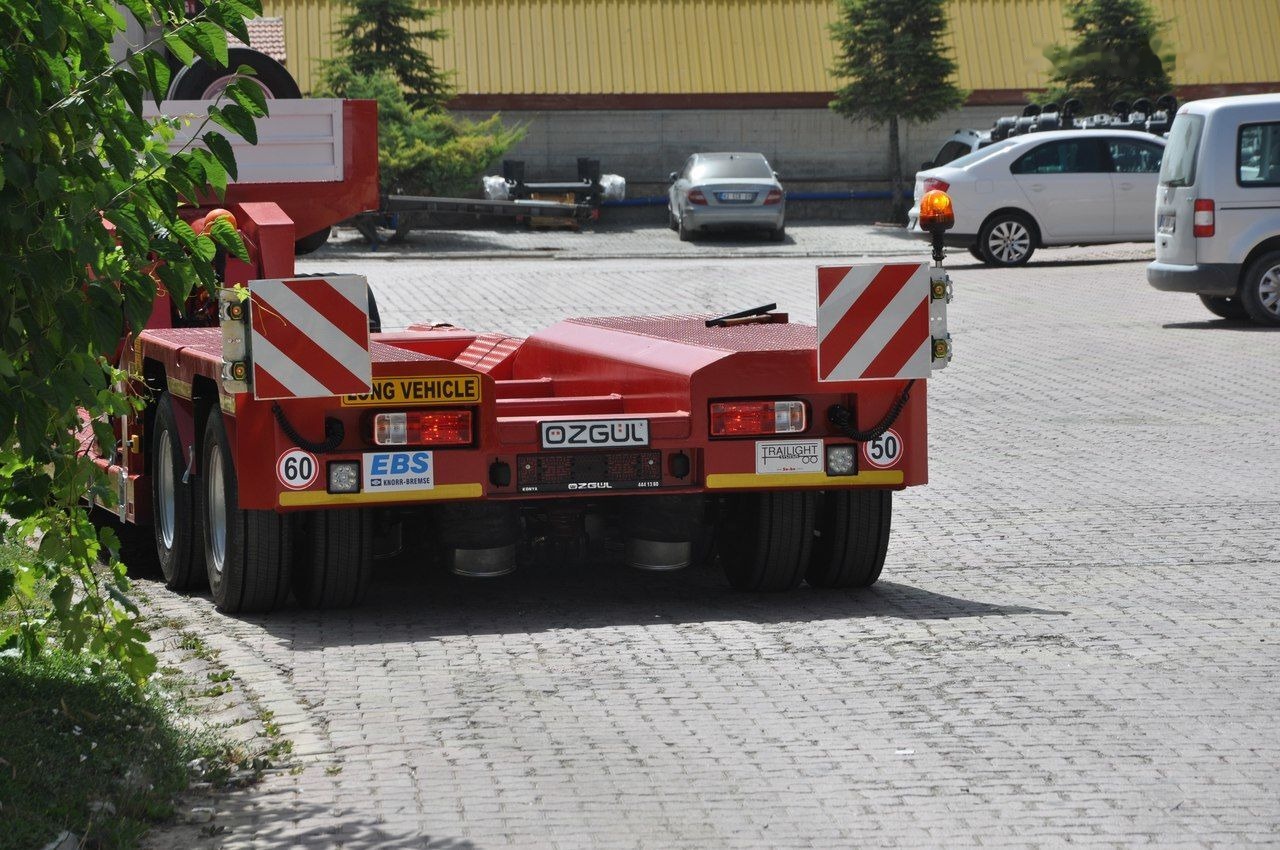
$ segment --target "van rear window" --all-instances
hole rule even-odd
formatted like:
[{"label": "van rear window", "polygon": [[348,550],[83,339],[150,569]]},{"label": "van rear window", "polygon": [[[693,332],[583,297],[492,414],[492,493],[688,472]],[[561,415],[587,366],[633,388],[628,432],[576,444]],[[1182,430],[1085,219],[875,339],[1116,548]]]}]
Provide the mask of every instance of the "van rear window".
[{"label": "van rear window", "polygon": [[1165,151],[1161,166],[1159,182],[1164,186],[1187,186],[1195,184],[1196,161],[1204,123],[1204,116],[1182,113],[1176,116],[1168,134],[1169,141]]},{"label": "van rear window", "polygon": [[1242,125],[1238,133],[1237,156],[1238,183],[1243,187],[1280,186],[1280,122]]}]

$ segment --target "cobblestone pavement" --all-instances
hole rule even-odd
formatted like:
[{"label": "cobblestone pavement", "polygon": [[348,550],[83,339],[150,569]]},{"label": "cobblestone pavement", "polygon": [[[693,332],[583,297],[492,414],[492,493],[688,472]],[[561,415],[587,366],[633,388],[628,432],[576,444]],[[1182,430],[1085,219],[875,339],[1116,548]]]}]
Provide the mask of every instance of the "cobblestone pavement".
[{"label": "cobblestone pavement", "polygon": [[[151,593],[157,613],[186,620],[226,651],[244,689],[306,743],[300,772],[221,799],[216,836],[189,836],[193,846],[239,848],[928,847],[1227,847],[1280,845],[1280,738],[1274,730],[1280,695],[1280,597],[1275,530],[1280,508],[1280,334],[1211,318],[1193,297],[1156,293],[1144,282],[1141,246],[1042,251],[1027,269],[987,270],[962,257],[953,262],[955,362],[931,382],[931,485],[898,494],[890,554],[882,581],[868,591],[749,596],[732,592],[712,568],[654,575],[607,566],[529,571],[487,583],[464,582],[406,557],[382,570],[364,607],[352,612],[283,611],[269,617],[221,618],[206,598]],[[551,260],[350,260],[327,255],[304,269],[367,272],[391,327],[422,318],[526,332],[568,314],[728,310],[775,300],[799,320],[813,319],[812,258]],[[178,846],[182,832],[160,832],[152,847]]]}]

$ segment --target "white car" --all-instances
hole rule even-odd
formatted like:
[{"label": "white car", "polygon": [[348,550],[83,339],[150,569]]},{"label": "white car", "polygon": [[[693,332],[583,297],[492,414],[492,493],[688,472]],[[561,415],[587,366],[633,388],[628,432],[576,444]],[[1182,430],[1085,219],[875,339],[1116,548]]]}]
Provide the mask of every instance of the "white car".
[{"label": "white car", "polygon": [[920,198],[929,189],[942,189],[952,197],[956,224],[946,235],[945,244],[967,248],[975,257],[992,266],[1024,265],[1038,246],[1151,241],[1155,192],[1165,144],[1164,138],[1137,131],[1086,129],[1041,132],[1014,137],[974,151],[943,166],[918,172],[908,226],[910,232],[928,238],[918,223]]}]

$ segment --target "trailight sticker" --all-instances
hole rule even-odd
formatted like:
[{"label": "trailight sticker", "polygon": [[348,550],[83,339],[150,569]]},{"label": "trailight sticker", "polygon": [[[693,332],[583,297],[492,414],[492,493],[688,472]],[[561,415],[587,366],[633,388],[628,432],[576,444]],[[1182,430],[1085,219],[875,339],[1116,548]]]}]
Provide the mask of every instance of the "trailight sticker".
[{"label": "trailight sticker", "polygon": [[784,474],[818,472],[823,472],[823,440],[796,440],[794,441],[760,441],[756,442],[756,474]]},{"label": "trailight sticker", "polygon": [[363,454],[363,491],[367,493],[402,491],[429,490],[434,488],[434,460],[432,451],[419,450],[415,451],[371,452]]}]

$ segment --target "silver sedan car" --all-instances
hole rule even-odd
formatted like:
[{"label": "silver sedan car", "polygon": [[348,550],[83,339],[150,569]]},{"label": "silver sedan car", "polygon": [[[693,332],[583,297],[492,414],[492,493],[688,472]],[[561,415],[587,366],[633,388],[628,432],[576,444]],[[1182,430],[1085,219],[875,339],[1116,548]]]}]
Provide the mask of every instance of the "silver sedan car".
[{"label": "silver sedan car", "polygon": [[668,204],[670,229],[678,231],[681,241],[689,241],[695,233],[712,230],[757,229],[767,230],[775,242],[785,240],[785,196],[776,174],[761,153],[718,152],[693,154],[687,161],[682,172],[671,172]]}]

